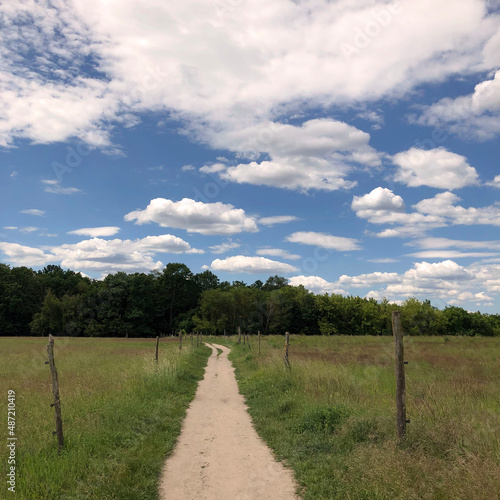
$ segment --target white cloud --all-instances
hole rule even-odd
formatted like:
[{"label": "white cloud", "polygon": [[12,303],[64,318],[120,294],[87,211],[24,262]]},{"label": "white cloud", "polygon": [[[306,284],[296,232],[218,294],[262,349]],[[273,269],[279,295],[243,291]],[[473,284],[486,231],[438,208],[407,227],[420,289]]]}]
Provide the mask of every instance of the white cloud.
[{"label": "white cloud", "polygon": [[16,226],[4,226],[3,229],[10,230],[16,230],[19,228]]},{"label": "white cloud", "polygon": [[500,226],[500,205],[496,204],[490,206],[479,208],[472,207],[468,208],[455,205],[461,199],[456,195],[450,192],[438,193],[435,197],[429,199],[425,199],[413,206],[418,212],[446,218],[449,224],[474,225],[478,224],[483,225],[491,225]]},{"label": "white cloud", "polygon": [[101,237],[112,236],[119,232],[121,228],[114,226],[109,226],[105,227],[83,228],[77,230],[69,231],[68,234],[79,235],[94,237]]},{"label": "white cloud", "polygon": [[272,248],[263,248],[256,251],[257,255],[269,256],[276,257],[280,257],[289,260],[297,260],[301,258],[301,256],[296,254],[291,254],[287,251],[282,249]]},{"label": "white cloud", "polygon": [[207,173],[207,174],[212,173],[217,173],[223,171],[227,168],[227,165],[226,165],[222,163],[215,163],[210,165],[206,165],[200,168],[200,172]]},{"label": "white cloud", "polygon": [[428,186],[438,188],[450,190],[478,184],[478,175],[476,169],[468,165],[466,157],[448,151],[444,148],[440,148],[428,150],[424,150],[413,147],[408,150],[397,154],[393,156],[392,160],[399,168],[395,175],[395,180],[404,183],[410,187]]},{"label": "white cloud", "polygon": [[35,266],[41,266],[56,259],[55,255],[47,254],[42,250],[35,248],[29,247],[14,243],[0,242],[0,250],[6,255],[9,262],[16,266],[24,266],[28,267]]},{"label": "white cloud", "polygon": [[134,240],[123,240],[119,239],[107,240],[96,238],[81,241],[75,244],[67,244],[45,247],[41,249],[23,246],[18,244],[1,242],[0,249],[14,265],[40,266],[50,262],[60,262],[61,266],[78,271],[101,271],[105,273],[121,271],[132,272],[149,271],[163,267],[162,262],[153,260],[157,253],[178,254],[202,254],[204,250],[194,249],[185,241],[175,236],[166,234],[167,235],[151,236]]},{"label": "white cloud", "polygon": [[[442,99],[431,106],[424,109],[422,115],[418,118],[417,123],[430,126],[442,128],[463,138],[468,139],[489,140],[500,134],[500,69],[491,80],[486,80],[476,85],[473,93],[453,99],[449,98]],[[496,35],[497,43],[500,38],[500,28]],[[498,67],[499,62],[493,66]]]},{"label": "white cloud", "polygon": [[224,147],[250,157],[258,158],[261,152],[267,153],[271,159],[259,162],[241,163],[236,166],[217,164],[210,167],[203,167],[201,171],[210,172],[218,171],[222,179],[234,182],[269,186],[306,191],[310,189],[329,190],[348,189],[354,186],[355,182],[346,179],[355,168],[375,167],[380,165],[380,156],[369,144],[370,135],[345,123],[329,119],[313,119],[305,122],[300,126],[270,122],[239,129],[218,133],[215,139],[217,147]]},{"label": "white cloud", "polygon": [[72,187],[61,187],[59,180],[50,179],[46,179],[41,182],[47,186],[44,189],[45,192],[56,194],[63,194],[70,195],[75,194],[82,191],[80,189]]},{"label": "white cloud", "polygon": [[189,164],[187,165],[182,166],[181,170],[184,171],[195,171],[196,169],[193,165]]},{"label": "white cloud", "polygon": [[467,208],[455,205],[461,199],[456,195],[450,192],[439,193],[432,198],[424,199],[411,207],[416,210],[410,214],[403,211],[404,203],[401,197],[397,196],[389,189],[377,188],[368,194],[360,197],[355,196],[351,205],[357,216],[366,219],[373,224],[384,224],[394,226],[378,233],[375,235],[382,238],[389,237],[421,237],[428,229],[456,225],[472,225],[476,224],[495,225],[500,225],[500,206],[496,204],[480,208],[471,207]]},{"label": "white cloud", "polygon": [[367,194],[362,196],[354,196],[352,201],[351,208],[356,212],[359,217],[365,218],[372,217],[374,213],[381,212],[405,212],[405,205],[403,200],[400,195],[395,195],[390,189],[378,187]]},{"label": "white cloud", "polygon": [[46,213],[46,211],[38,209],[25,209],[27,210],[22,210],[20,213],[31,215],[40,216],[44,216]]},{"label": "white cloud", "polygon": [[408,245],[413,246],[417,246],[424,249],[440,249],[447,248],[476,249],[483,249],[500,250],[500,240],[481,241],[459,240],[435,237],[427,237],[410,242]]},{"label": "white cloud", "polygon": [[415,257],[421,259],[448,259],[471,258],[482,258],[491,257],[500,254],[497,252],[463,252],[451,250],[426,250],[407,254],[408,256]]},{"label": "white cloud", "polygon": [[237,209],[232,205],[219,202],[213,203],[205,203],[186,198],[176,202],[162,198],[156,198],[143,210],[132,211],[123,218],[127,221],[135,221],[135,224],[142,224],[154,222],[164,227],[180,228],[192,232],[208,235],[224,234],[229,235],[242,232],[254,232],[259,231],[254,217],[246,215],[243,209]]},{"label": "white cloud", "polygon": [[18,230],[24,233],[31,233],[39,230],[39,228],[37,227],[31,226],[27,226],[29,227],[23,227]]},{"label": "white cloud", "polygon": [[135,272],[140,271],[148,271],[161,268],[163,264],[159,261],[155,262],[154,258],[156,253],[178,254],[203,253],[202,250],[194,249],[185,241],[175,236],[166,234],[158,236],[148,236],[142,239],[130,240],[123,240],[119,239],[107,240],[96,238],[85,240],[75,244],[65,244],[58,246],[50,247],[51,252],[60,260],[62,266],[77,270],[90,270],[106,272],[121,271]]},{"label": "white cloud", "polygon": [[[128,127],[137,122],[136,113],[147,111],[167,112],[185,121],[187,130],[202,128],[209,143],[215,145],[228,131],[246,129],[287,113],[291,114],[306,102],[311,108],[367,102],[386,97],[398,97],[425,82],[440,82],[453,75],[498,67],[498,18],[488,14],[481,0],[461,0],[459,11],[452,0],[442,0],[438,5],[431,0],[391,2],[364,0],[355,3],[344,1],[289,2],[285,0],[244,2],[169,1],[168,5],[149,0],[138,5],[131,0],[121,0],[119,10],[114,3],[97,0],[75,0],[71,3],[27,0],[2,3],[3,27],[0,40],[6,65],[0,76],[0,113],[4,118],[0,126],[0,144],[11,145],[17,137],[45,143],[77,137],[97,147],[109,147],[111,126],[118,120]],[[271,166],[296,175],[288,189],[339,189],[352,185],[336,162],[325,164],[306,161],[316,173],[301,179],[297,171],[301,163],[297,155],[290,159],[272,155]],[[242,168],[231,172],[235,181],[277,185],[261,168],[251,174]],[[85,64],[92,64],[94,72],[85,71]],[[322,186],[320,172],[327,181]],[[266,142],[255,135],[256,142]]]},{"label": "white cloud", "polygon": [[307,289],[312,292],[318,294],[323,294],[327,293],[332,294],[338,294],[347,295],[347,292],[341,288],[338,283],[331,283],[324,279],[318,276],[309,276],[299,275],[301,276],[296,276],[289,279],[289,284],[292,286],[296,286],[303,285]]},{"label": "white cloud", "polygon": [[366,288],[371,289],[366,296],[380,300],[385,297],[390,301],[395,302],[402,301],[409,297],[416,297],[420,299],[429,298],[433,303],[437,303],[443,307],[448,304],[463,304],[470,300],[484,302],[491,299],[486,296],[485,291],[500,290],[500,265],[495,263],[489,264],[475,264],[466,268],[449,259],[438,263],[418,262],[410,269],[403,273],[372,273],[355,276],[341,276],[338,282],[342,287]]},{"label": "white cloud", "polygon": [[360,250],[359,240],[352,238],[341,237],[332,235],[326,233],[322,233],[306,231],[292,233],[285,239],[290,242],[316,246],[337,251],[345,251]]},{"label": "white cloud", "polygon": [[[478,241],[456,240],[445,238],[439,238],[427,237],[407,243],[407,245],[420,247],[422,250],[408,255],[419,258],[455,259],[460,258],[483,258],[495,256],[500,252],[500,241]],[[459,250],[450,250],[450,248],[465,249],[483,250],[481,251],[469,252],[463,252]],[[490,252],[485,252],[484,250],[490,250]]]},{"label": "white cloud", "polygon": [[298,220],[298,218],[294,216],[271,216],[269,217],[265,217],[259,218],[258,222],[263,225],[270,226],[277,224],[292,222]]},{"label": "white cloud", "polygon": [[228,241],[223,243],[219,245],[215,245],[209,247],[212,253],[216,254],[220,254],[225,253],[233,249],[239,248],[241,245],[238,243],[230,240]]},{"label": "white cloud", "polygon": [[224,260],[218,259],[214,260],[209,267],[214,271],[233,272],[237,273],[242,272],[251,274],[262,273],[278,273],[287,274],[291,272],[297,271],[297,269],[289,264],[283,263],[262,257],[250,257],[241,255],[225,258]]},{"label": "white cloud", "polygon": [[356,276],[350,276],[344,275],[340,276],[339,280],[339,284],[346,287],[364,287],[383,284],[399,283],[403,279],[397,273],[377,272],[367,274],[363,274]]},{"label": "white cloud", "polygon": [[488,185],[498,188],[500,188],[500,175],[496,175],[493,180],[489,182],[485,183]]}]

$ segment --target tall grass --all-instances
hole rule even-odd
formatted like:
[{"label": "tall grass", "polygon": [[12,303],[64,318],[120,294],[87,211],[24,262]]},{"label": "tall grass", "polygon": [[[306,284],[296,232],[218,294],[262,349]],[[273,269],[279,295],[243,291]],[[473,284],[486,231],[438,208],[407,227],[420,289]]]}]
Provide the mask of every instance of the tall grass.
[{"label": "tall grass", "polygon": [[250,348],[227,341],[232,348],[231,358],[235,366],[240,388],[245,397],[257,430],[279,457],[292,467],[303,490],[304,499],[324,500],[341,499],[465,499],[500,499],[500,339],[474,338],[405,338],[407,393],[408,437],[402,446],[396,440],[394,349],[392,337],[314,337],[292,336],[290,351],[291,370],[285,370],[283,361],[283,337],[262,338],[262,356],[258,357],[254,338]]},{"label": "tall grass", "polygon": [[[173,450],[187,406],[194,396],[198,380],[202,377],[210,350],[206,347],[192,349],[188,343],[180,352],[176,343],[161,341],[158,365],[154,360],[155,340],[126,339],[55,339],[55,356],[59,377],[65,440],[64,450],[58,455],[56,439],[51,433],[55,428],[52,401],[50,368],[45,364],[47,339],[0,338],[2,361],[0,368],[0,389],[2,414],[6,416],[7,390],[16,391],[17,479],[16,490],[17,498],[42,500],[71,499],[157,499],[157,483],[165,457]],[[0,458],[6,465],[5,449],[3,445]]]}]

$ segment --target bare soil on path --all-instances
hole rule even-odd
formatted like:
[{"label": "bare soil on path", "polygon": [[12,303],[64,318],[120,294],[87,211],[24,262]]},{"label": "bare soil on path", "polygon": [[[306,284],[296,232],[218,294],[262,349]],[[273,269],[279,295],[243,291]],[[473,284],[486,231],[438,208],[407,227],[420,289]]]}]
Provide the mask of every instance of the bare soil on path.
[{"label": "bare soil on path", "polygon": [[[160,482],[160,500],[292,500],[300,498],[295,494],[296,486],[292,472],[275,460],[271,452],[256,433],[243,398],[238,389],[233,367],[227,356],[231,349],[215,344],[207,344],[213,351],[206,368],[204,378],[199,384],[195,398],[188,409],[181,434],[174,452],[166,462]],[[223,350],[221,354],[217,356],[217,349]]]}]

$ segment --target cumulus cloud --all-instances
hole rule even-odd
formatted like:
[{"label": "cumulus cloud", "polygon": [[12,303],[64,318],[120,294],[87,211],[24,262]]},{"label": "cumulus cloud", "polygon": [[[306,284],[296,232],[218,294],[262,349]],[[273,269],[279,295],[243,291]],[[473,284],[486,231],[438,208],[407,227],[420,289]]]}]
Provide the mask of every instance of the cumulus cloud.
[{"label": "cumulus cloud", "polygon": [[381,165],[380,156],[369,144],[370,135],[342,122],[330,119],[313,119],[305,122],[300,126],[270,122],[266,124],[218,133],[216,140],[218,147],[224,147],[248,156],[258,157],[261,152],[267,153],[271,159],[259,162],[241,163],[236,166],[217,164],[200,169],[205,172],[219,172],[221,178],[234,182],[271,186],[304,191],[314,189],[331,191],[352,188],[356,183],[347,179],[350,173],[357,167],[373,167]]},{"label": "cumulus cloud", "polygon": [[351,276],[344,275],[339,278],[338,285],[347,288],[365,288],[370,290],[366,296],[379,300],[386,298],[392,302],[399,302],[409,297],[428,298],[433,302],[440,301],[441,307],[450,304],[464,304],[469,301],[485,305],[490,299],[485,292],[492,292],[500,288],[500,265],[496,262],[489,264],[475,264],[468,267],[461,266],[452,260],[448,259],[440,262],[430,263],[425,261],[415,263],[413,267],[402,273],[382,273],[378,272]]},{"label": "cumulus cloud", "polygon": [[488,185],[496,188],[500,188],[500,175],[496,175],[493,180],[486,183]]},{"label": "cumulus cloud", "polygon": [[8,257],[8,261],[15,265],[36,266],[44,265],[48,262],[60,262],[61,266],[75,270],[98,271],[105,273],[121,271],[132,272],[149,271],[163,267],[162,261],[155,261],[154,258],[157,253],[175,254],[198,254],[205,253],[201,250],[192,248],[187,242],[175,236],[168,235],[151,236],[134,240],[123,240],[119,239],[107,240],[96,238],[81,241],[75,244],[65,244],[57,246],[44,247],[43,249],[28,247],[12,243],[0,242],[0,250]]},{"label": "cumulus cloud", "polygon": [[318,276],[307,276],[301,275],[289,278],[289,284],[292,286],[297,286],[301,285],[310,291],[317,294],[323,294],[327,293],[332,294],[340,294],[345,295],[348,293],[346,291],[339,287],[338,283],[333,283],[329,282],[323,278]]},{"label": "cumulus cloud", "polygon": [[51,254],[46,253],[41,249],[29,247],[14,243],[0,242],[0,249],[7,258],[9,262],[16,266],[24,266],[28,267],[35,266],[41,266],[57,259],[57,257]]},{"label": "cumulus cloud", "polygon": [[300,232],[296,232],[286,237],[286,240],[293,243],[298,243],[320,247],[337,251],[347,251],[360,250],[361,248],[358,240],[353,238],[349,238],[331,235],[326,233],[313,232],[309,231],[304,231]]},{"label": "cumulus cloud", "polygon": [[415,209],[422,214],[427,214],[446,218],[449,224],[460,225],[489,225],[500,226],[500,205],[497,204],[479,208],[473,207],[465,208],[456,204],[461,200],[457,195],[450,192],[438,193],[435,197],[429,199],[425,199],[414,205]]},{"label": "cumulus cloud", "polygon": [[405,205],[403,200],[400,195],[395,195],[392,190],[386,188],[378,187],[367,194],[362,196],[354,196],[351,207],[358,215],[360,217],[365,218],[372,217],[374,213],[381,212],[405,212]]},{"label": "cumulus cloud", "polygon": [[255,217],[246,215],[244,210],[236,208],[232,205],[219,202],[213,203],[198,202],[192,199],[185,198],[177,202],[162,198],[157,198],[152,200],[144,210],[138,210],[131,212],[123,217],[127,221],[135,221],[135,224],[144,224],[154,222],[163,227],[168,227],[184,229],[191,232],[209,235],[229,235],[242,232],[256,232],[258,229]]},{"label": "cumulus cloud", "polygon": [[478,184],[478,175],[476,169],[470,166],[465,157],[448,151],[444,147],[428,150],[424,150],[413,147],[408,150],[397,154],[393,156],[392,160],[399,168],[394,177],[396,181],[404,183],[410,187],[428,186],[437,188],[450,190]]},{"label": "cumulus cloud", "polygon": [[239,255],[223,259],[225,260],[217,259],[211,263],[210,268],[214,271],[233,272],[237,273],[240,272],[252,274],[264,273],[287,274],[298,270],[289,264],[283,263],[262,257],[252,257]]},{"label": "cumulus cloud", "polygon": [[355,196],[351,205],[357,216],[368,220],[372,224],[387,225],[394,226],[375,234],[379,237],[422,237],[428,229],[457,225],[500,225],[500,206],[496,204],[490,206],[478,208],[472,207],[467,208],[457,205],[460,198],[452,192],[439,193],[432,198],[425,199],[412,206],[415,211],[408,214],[404,209],[404,203],[401,197],[395,195],[391,190],[384,188],[376,188],[372,192],[360,197]]},{"label": "cumulus cloud", "polygon": [[[486,80],[476,85],[473,93],[468,95],[455,98],[445,98],[426,108],[418,119],[417,123],[430,126],[443,128],[463,138],[468,139],[489,140],[500,134],[500,71],[499,69],[491,80]],[[500,29],[496,36],[498,49],[499,47]],[[500,61],[494,66],[498,67]]]},{"label": "cumulus cloud", "polygon": [[257,255],[262,255],[266,256],[279,257],[289,260],[297,260],[301,258],[301,256],[296,254],[292,254],[287,251],[282,249],[272,248],[263,248],[256,251]]},{"label": "cumulus cloud", "polygon": [[68,234],[87,236],[94,237],[101,237],[112,236],[119,232],[121,228],[114,226],[109,226],[105,227],[83,228],[77,230],[69,231]]},{"label": "cumulus cloud", "polygon": [[363,274],[356,276],[350,276],[344,275],[340,276],[339,280],[339,284],[346,287],[364,287],[376,285],[393,283],[397,283],[401,282],[402,278],[396,273],[378,272],[367,274]]}]

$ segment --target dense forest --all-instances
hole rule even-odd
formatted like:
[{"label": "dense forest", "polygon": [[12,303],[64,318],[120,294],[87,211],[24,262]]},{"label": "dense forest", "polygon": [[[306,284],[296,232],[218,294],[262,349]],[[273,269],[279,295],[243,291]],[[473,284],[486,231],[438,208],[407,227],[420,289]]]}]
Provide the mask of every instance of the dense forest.
[{"label": "dense forest", "polygon": [[194,275],[186,265],[179,263],[169,263],[161,272],[128,274],[121,272],[108,275],[104,280],[93,280],[55,265],[50,265],[39,271],[0,264],[0,335],[6,336],[55,334],[69,336],[132,337],[152,337],[172,334],[178,331],[200,331],[213,334],[234,334],[239,326],[248,333],[281,334],[286,331],[310,335],[316,334],[365,335],[391,335],[391,312],[396,309],[401,310],[405,333],[411,335],[467,335],[500,336],[500,315],[490,315],[467,311],[459,307],[450,306],[440,310],[432,306],[430,301],[410,298],[400,305],[352,296],[330,295],[315,295],[301,286],[290,286],[285,277],[271,276],[265,283],[258,281],[251,283],[221,281],[209,270]]}]

